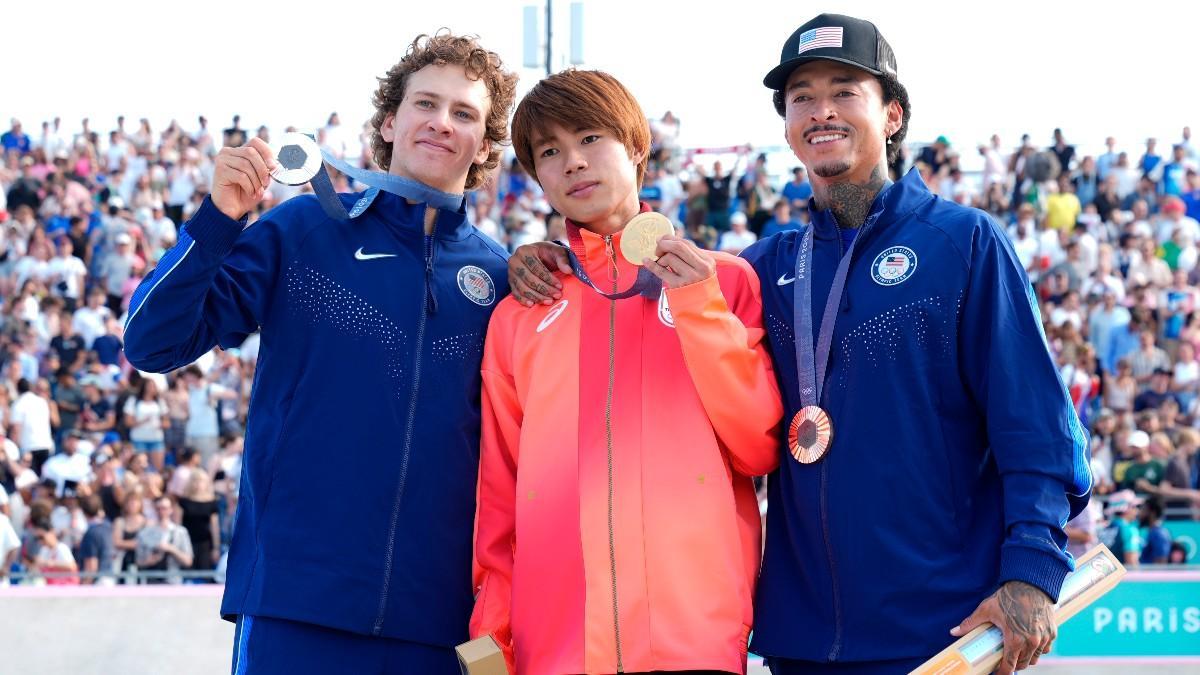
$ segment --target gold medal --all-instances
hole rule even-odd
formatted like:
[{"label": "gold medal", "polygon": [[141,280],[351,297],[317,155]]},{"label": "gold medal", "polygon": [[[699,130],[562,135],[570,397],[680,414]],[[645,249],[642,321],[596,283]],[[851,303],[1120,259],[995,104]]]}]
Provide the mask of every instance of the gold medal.
[{"label": "gold medal", "polygon": [[657,260],[656,251],[658,240],[664,236],[673,235],[674,229],[669,219],[661,214],[653,212],[645,212],[637,215],[627,224],[622,233],[620,243],[621,252],[626,261],[641,267],[643,259]]},{"label": "gold medal", "polygon": [[791,453],[800,463],[811,464],[822,458],[829,448],[833,439],[833,427],[831,419],[825,411],[818,406],[807,406],[796,413],[790,425],[788,441]]}]

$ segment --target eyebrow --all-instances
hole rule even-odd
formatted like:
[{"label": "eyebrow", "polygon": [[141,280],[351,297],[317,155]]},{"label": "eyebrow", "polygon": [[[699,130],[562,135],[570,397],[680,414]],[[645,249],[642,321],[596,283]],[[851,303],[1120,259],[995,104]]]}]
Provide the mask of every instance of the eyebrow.
[{"label": "eyebrow", "polygon": [[[426,91],[425,90],[412,92],[413,97],[420,97],[434,99],[439,101],[444,100],[442,96],[434,92]],[[466,101],[454,101],[453,105],[469,109],[477,113],[481,112],[476,106]]]},{"label": "eyebrow", "polygon": [[[844,75],[839,75],[832,78],[831,83],[835,85],[844,84],[857,84],[860,80],[856,77]],[[788,92],[801,88],[811,87],[812,83],[807,80],[798,80],[787,88]]]},{"label": "eyebrow", "polygon": [[[531,147],[535,148],[553,142],[557,139],[550,132],[543,130],[535,133],[539,134],[534,137],[531,143]],[[593,131],[599,133],[604,133],[604,129],[589,125],[584,125],[574,128],[568,133],[576,135],[586,131]]]}]

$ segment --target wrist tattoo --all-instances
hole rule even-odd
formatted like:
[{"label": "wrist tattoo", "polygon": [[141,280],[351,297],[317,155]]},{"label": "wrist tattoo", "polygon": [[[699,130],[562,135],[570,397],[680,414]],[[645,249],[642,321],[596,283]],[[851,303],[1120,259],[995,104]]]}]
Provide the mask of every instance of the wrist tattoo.
[{"label": "wrist tattoo", "polygon": [[1004,584],[997,593],[997,601],[1008,623],[1008,627],[1017,638],[1025,639],[1036,636],[1039,640],[1053,624],[1053,605],[1047,595],[1039,589],[1024,582],[1014,581]]}]

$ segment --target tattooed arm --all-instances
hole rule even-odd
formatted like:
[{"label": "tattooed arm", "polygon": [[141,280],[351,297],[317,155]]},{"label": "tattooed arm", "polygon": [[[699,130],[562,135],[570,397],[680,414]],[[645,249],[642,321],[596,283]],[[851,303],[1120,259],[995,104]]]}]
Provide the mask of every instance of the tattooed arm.
[{"label": "tattooed arm", "polygon": [[572,273],[565,250],[561,246],[548,242],[538,242],[519,246],[509,259],[508,275],[512,294],[523,306],[530,307],[537,303],[548,304],[561,297],[561,284],[549,269],[555,269],[566,274]]},{"label": "tattooed arm", "polygon": [[1021,581],[1008,581],[997,592],[982,602],[971,615],[951,631],[951,635],[959,637],[986,623],[995,624],[1003,632],[1003,658],[995,672],[999,675],[1010,675],[1037,663],[1040,656],[1048,652],[1057,634],[1057,627],[1053,614],[1054,602],[1040,589]]}]

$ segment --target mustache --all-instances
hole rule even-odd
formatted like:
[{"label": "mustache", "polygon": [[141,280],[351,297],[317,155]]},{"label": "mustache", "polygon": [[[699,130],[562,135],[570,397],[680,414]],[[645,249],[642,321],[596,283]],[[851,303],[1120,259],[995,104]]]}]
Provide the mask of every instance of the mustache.
[{"label": "mustache", "polygon": [[849,134],[851,131],[848,127],[835,125],[820,125],[812,127],[804,131],[804,138],[807,138],[816,133],[829,131],[838,132]]}]

